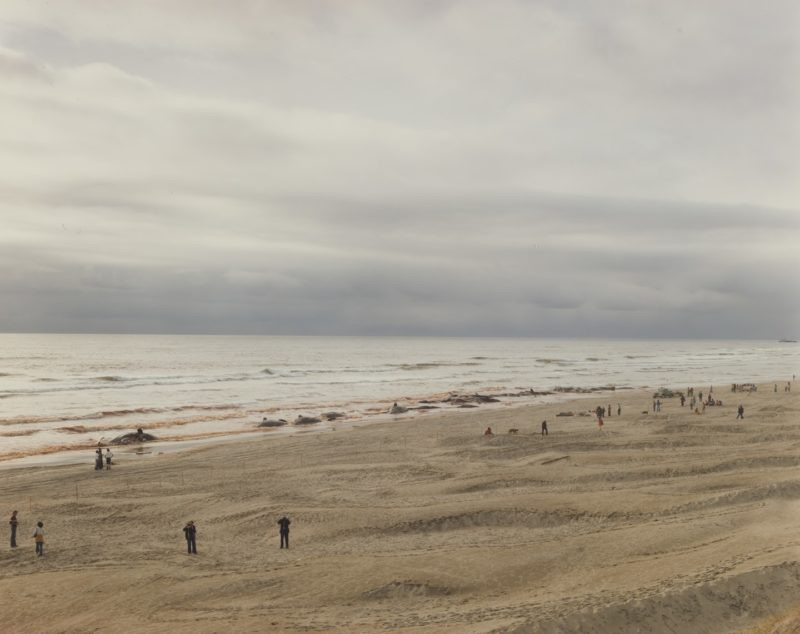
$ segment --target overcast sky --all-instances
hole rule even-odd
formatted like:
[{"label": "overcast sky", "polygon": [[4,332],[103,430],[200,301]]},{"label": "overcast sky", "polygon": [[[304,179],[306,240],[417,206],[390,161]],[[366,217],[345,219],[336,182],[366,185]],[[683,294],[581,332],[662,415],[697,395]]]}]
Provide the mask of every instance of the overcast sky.
[{"label": "overcast sky", "polygon": [[2,0],[0,18],[0,331],[299,334],[356,334],[798,338],[800,334],[800,6],[795,0],[620,1],[580,0],[206,1]]}]

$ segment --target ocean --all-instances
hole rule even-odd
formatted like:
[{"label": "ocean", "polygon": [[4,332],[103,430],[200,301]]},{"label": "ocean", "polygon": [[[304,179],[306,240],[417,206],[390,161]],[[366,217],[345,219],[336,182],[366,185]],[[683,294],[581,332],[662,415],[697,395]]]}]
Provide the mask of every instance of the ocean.
[{"label": "ocean", "polygon": [[[0,334],[0,461],[36,454],[51,454],[102,443],[140,427],[162,439],[175,442],[218,438],[255,431],[262,418],[293,420],[300,415],[317,416],[329,411],[342,412],[345,421],[393,420],[387,413],[393,402],[411,406],[422,400],[439,400],[452,392],[494,394],[526,390],[549,391],[557,387],[677,388],[790,379],[800,366],[800,345],[768,341],[473,338],[213,336]],[[564,398],[533,395],[501,400],[499,407]],[[288,425],[276,433],[290,433],[298,428]],[[318,427],[335,425],[324,421]]]}]

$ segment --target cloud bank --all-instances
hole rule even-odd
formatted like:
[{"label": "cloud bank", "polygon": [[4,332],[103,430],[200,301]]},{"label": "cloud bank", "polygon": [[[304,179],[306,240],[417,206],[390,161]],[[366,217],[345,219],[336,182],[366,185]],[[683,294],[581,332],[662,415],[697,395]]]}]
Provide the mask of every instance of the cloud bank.
[{"label": "cloud bank", "polygon": [[0,331],[709,337],[800,336],[798,175],[800,47],[795,32],[800,10],[791,2],[662,3],[594,2],[243,2],[84,3],[5,2],[0,10],[0,286],[4,301]]}]

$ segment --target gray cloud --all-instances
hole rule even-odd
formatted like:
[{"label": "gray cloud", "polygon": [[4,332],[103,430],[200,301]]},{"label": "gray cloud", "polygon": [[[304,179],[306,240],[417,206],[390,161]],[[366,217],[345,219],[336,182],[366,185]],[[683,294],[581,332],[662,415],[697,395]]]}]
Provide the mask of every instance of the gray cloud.
[{"label": "gray cloud", "polygon": [[555,2],[253,3],[87,3],[76,0],[56,3],[7,2],[0,10],[0,147],[0,286],[7,308],[0,317],[0,330],[382,334],[425,334],[769,337],[798,334],[798,177],[798,8],[791,2],[706,4],[677,2],[641,7],[624,3]]}]

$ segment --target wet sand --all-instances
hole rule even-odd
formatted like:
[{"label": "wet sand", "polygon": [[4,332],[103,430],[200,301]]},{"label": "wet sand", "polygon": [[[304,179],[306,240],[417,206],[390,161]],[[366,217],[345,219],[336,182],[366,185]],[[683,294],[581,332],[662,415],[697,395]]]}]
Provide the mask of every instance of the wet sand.
[{"label": "wet sand", "polygon": [[[651,393],[625,392],[548,405],[428,414],[394,422],[232,442],[174,453],[145,457],[115,452],[119,463],[109,472],[93,472],[90,455],[85,465],[41,466],[2,470],[0,500],[6,522],[12,508],[20,511],[19,549],[0,548],[0,595],[6,632],[84,632],[108,628],[129,632],[379,632],[774,632],[796,631],[800,510],[800,403],[796,392],[773,392],[771,383],[748,395],[721,388],[714,394],[725,403],[696,416],[674,399],[664,399],[661,412],[653,414]],[[611,402],[614,412],[600,431],[593,416],[556,417],[559,411],[583,412]],[[181,528],[191,518],[198,526],[198,556],[187,556]],[[292,519],[291,550],[279,550],[277,521],[285,512]],[[30,533],[39,518],[46,524],[45,557],[36,559]],[[539,435],[542,419],[548,419],[549,437]],[[739,402],[745,406],[745,420],[735,420]],[[489,424],[497,434],[482,436]]]}]

